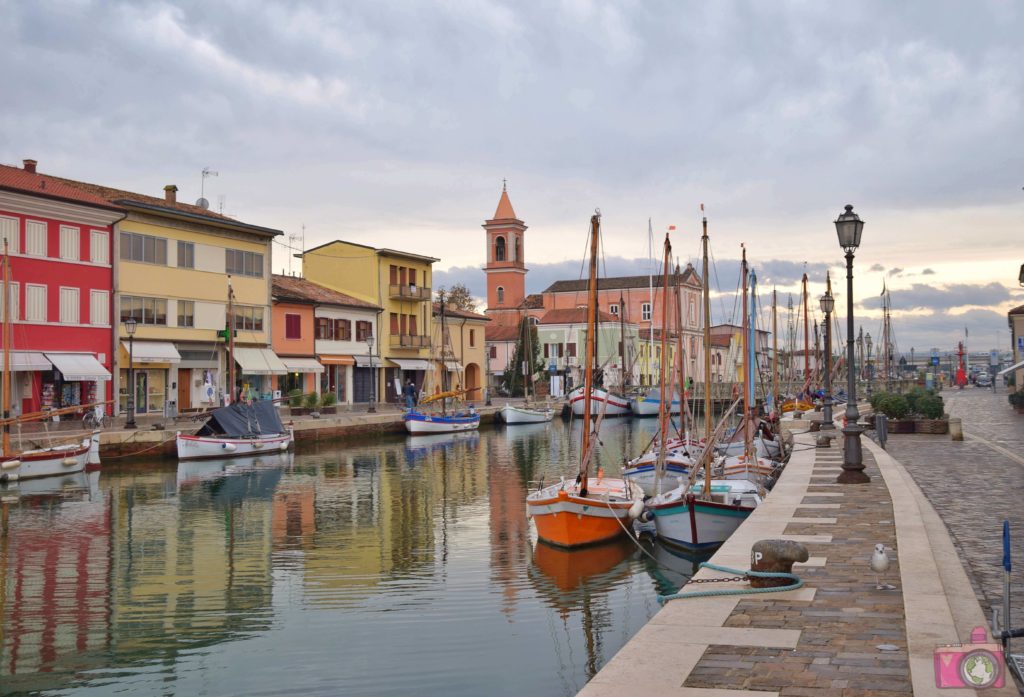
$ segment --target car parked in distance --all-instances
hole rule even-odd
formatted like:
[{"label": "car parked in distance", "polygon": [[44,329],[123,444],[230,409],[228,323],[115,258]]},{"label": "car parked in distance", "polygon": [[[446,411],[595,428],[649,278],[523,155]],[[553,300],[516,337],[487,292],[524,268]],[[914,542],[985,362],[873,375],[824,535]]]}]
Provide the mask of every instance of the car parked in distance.
[{"label": "car parked in distance", "polygon": [[976,386],[981,387],[989,387],[993,384],[990,375],[986,372],[982,372],[977,375],[975,382]]}]

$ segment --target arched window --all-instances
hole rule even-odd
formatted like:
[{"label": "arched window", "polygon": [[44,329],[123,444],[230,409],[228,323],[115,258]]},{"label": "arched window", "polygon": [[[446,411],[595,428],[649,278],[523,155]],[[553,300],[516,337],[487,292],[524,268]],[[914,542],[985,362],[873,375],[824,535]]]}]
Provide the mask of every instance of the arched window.
[{"label": "arched window", "polygon": [[498,304],[504,304],[504,288],[499,286],[497,289],[497,300]]},{"label": "arched window", "polygon": [[495,261],[505,261],[506,255],[506,243],[504,237],[498,236],[495,241]]},{"label": "arched window", "polygon": [[519,237],[515,237],[514,252],[515,253],[514,260],[517,261],[522,261],[520,241]]}]

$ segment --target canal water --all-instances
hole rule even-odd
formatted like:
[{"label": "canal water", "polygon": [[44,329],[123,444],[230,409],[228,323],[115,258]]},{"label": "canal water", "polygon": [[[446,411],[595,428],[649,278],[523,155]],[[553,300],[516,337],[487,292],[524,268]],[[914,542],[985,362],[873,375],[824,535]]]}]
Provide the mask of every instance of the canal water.
[{"label": "canal water", "polygon": [[[254,458],[184,464],[107,462],[102,472],[31,481],[0,489],[0,694],[37,690],[48,694],[217,695],[574,695],[659,608],[655,594],[674,591],[692,573],[695,562],[647,545],[657,564],[629,541],[571,553],[538,544],[523,503],[529,482],[574,474],[580,424],[556,423],[489,429],[477,433],[385,439]],[[602,429],[599,462],[609,475],[619,472],[623,456],[638,453],[651,438],[654,420],[609,420]]]}]

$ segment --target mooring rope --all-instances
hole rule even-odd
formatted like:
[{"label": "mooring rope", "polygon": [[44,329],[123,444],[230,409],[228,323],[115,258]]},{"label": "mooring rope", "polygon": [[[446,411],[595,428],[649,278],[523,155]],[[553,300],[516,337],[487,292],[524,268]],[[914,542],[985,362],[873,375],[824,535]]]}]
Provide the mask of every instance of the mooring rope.
[{"label": "mooring rope", "polygon": [[716,565],[709,562],[702,562],[700,566],[728,573],[739,574],[747,577],[770,578],[786,578],[791,579],[793,583],[782,586],[766,588],[741,588],[678,593],[667,595],[657,595],[658,603],[664,604],[671,600],[687,598],[768,593],[788,591],[801,588],[805,583],[796,574],[780,572],[762,572],[750,570],[744,571],[737,569]]}]

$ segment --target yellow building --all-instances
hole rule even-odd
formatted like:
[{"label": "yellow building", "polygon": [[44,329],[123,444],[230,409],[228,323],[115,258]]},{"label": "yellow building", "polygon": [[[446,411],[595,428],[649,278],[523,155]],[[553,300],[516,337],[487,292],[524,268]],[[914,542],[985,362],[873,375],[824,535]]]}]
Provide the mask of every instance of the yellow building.
[{"label": "yellow building", "polygon": [[445,308],[445,325],[447,332],[447,337],[440,337],[440,303],[434,303],[433,310],[435,325],[434,339],[438,342],[444,340],[445,353],[444,357],[451,377],[450,385],[460,385],[469,391],[466,396],[467,401],[482,401],[485,396],[483,389],[486,377],[484,370],[486,360],[484,335],[486,326],[492,321],[488,317],[475,313],[458,309],[450,305]]},{"label": "yellow building", "polygon": [[[247,385],[255,396],[270,397],[271,375],[287,373],[286,367],[271,350],[271,280],[270,265],[272,241],[281,231],[243,223],[198,206],[176,202],[177,186],[167,185],[163,199],[91,184],[63,180],[126,209],[127,217],[117,224],[114,267],[115,315],[119,317],[120,350],[115,351],[115,382],[120,410],[127,409],[130,354],[134,358],[136,413],[158,413],[209,408],[224,401],[229,373],[225,338],[219,334],[230,324],[227,311],[229,288],[233,293],[233,322],[235,330],[236,384]],[[125,323],[130,318],[136,319],[136,331],[130,342]]]},{"label": "yellow building", "polygon": [[[373,378],[377,401],[398,402],[401,396],[401,387],[407,379],[412,379],[418,386],[422,385],[434,347],[431,340],[432,264],[440,260],[431,257],[389,249],[380,249],[354,243],[337,240],[306,251],[300,255],[303,261],[303,278],[379,306],[382,310],[373,333],[374,341],[368,343],[367,354],[354,356],[356,364],[354,378],[357,383],[365,376]],[[374,368],[383,367],[382,375]]]}]

